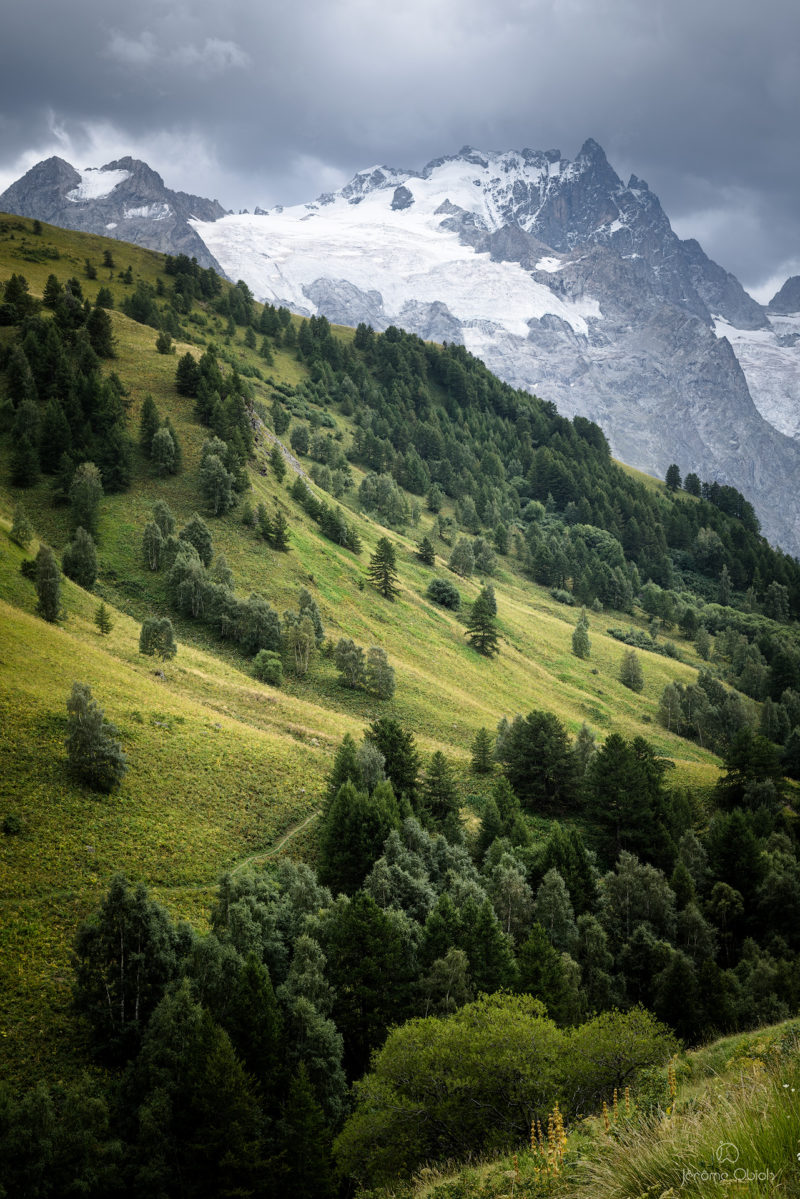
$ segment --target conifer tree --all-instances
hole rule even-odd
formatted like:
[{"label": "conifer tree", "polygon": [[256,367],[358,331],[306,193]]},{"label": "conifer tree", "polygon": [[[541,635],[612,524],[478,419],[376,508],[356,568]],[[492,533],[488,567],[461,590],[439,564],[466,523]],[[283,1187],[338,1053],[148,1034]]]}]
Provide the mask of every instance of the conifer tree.
[{"label": "conifer tree", "polygon": [[36,588],[38,600],[37,609],[38,614],[51,623],[59,619],[61,612],[61,594],[60,589],[61,571],[54,553],[48,546],[40,546],[35,560],[36,566]]},{"label": "conifer tree", "polygon": [[109,611],[104,602],[101,602],[96,609],[94,617],[94,621],[101,635],[108,635],[113,627],[113,623]]},{"label": "conifer tree", "polygon": [[466,629],[466,634],[472,647],[482,654],[489,657],[499,653],[499,641],[489,599],[484,588],[476,598],[472,606]]},{"label": "conifer tree", "polygon": [[276,506],[274,518],[271,523],[271,544],[274,549],[281,552],[286,552],[290,550],[289,529],[289,524],[283,512],[280,507]]},{"label": "conifer tree", "polygon": [[482,774],[491,773],[493,766],[493,753],[494,743],[491,735],[486,728],[482,727],[477,732],[473,740],[471,767],[474,773]]},{"label": "conifer tree", "polygon": [[305,1063],[301,1061],[295,1074],[291,1079],[280,1125],[278,1141],[281,1152],[279,1172],[284,1178],[284,1193],[293,1195],[293,1199],[332,1199],[338,1193],[331,1153],[331,1135],[309,1079]]},{"label": "conifer tree", "polygon": [[423,783],[422,798],[423,808],[435,825],[441,827],[452,817],[458,815],[459,805],[458,792],[451,766],[441,751],[436,751],[433,755]]},{"label": "conifer tree", "polygon": [[383,597],[391,601],[400,593],[397,584],[396,555],[394,547],[389,538],[384,536],[379,539],[375,551],[371,557],[367,573],[367,577]]},{"label": "conifer tree", "polygon": [[430,566],[435,566],[435,549],[433,543],[429,537],[425,534],[418,545],[417,555],[424,564]]},{"label": "conifer tree", "polygon": [[118,739],[118,731],[114,725],[104,719],[103,711],[92,697],[91,689],[86,683],[74,682],[70,696],[67,701],[68,721],[68,733],[66,743],[70,765],[77,774],[92,786],[101,791],[110,791],[122,780],[127,768],[127,758]]},{"label": "conifer tree", "polygon": [[25,488],[33,486],[38,481],[40,468],[39,455],[37,448],[26,433],[16,439],[11,452],[11,481],[15,487]]},{"label": "conifer tree", "polygon": [[588,620],[585,609],[582,609],[580,618],[572,634],[572,651],[574,655],[582,659],[588,658],[590,653],[590,642],[588,634]]},{"label": "conifer tree", "polygon": [[279,446],[274,444],[270,454],[270,467],[278,482],[282,482],[286,474],[286,466],[284,458]]}]

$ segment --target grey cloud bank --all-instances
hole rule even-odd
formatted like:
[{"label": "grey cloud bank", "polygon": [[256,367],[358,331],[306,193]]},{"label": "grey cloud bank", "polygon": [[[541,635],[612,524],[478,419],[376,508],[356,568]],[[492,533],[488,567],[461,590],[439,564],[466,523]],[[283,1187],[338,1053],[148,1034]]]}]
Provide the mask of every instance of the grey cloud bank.
[{"label": "grey cloud bank", "polygon": [[559,147],[571,156],[588,135],[600,141],[618,172],[647,178],[682,237],[693,236],[763,301],[800,265],[800,131],[800,8],[792,1],[688,0],[501,0],[490,6],[470,0],[413,0],[389,10],[357,0],[309,0],[300,7],[235,0],[223,6],[202,0],[167,7],[161,0],[144,0],[136,6],[80,0],[67,6],[34,0],[5,12],[0,66],[0,191],[42,156],[57,153],[78,165],[96,165],[129,153],[148,161],[172,187],[211,196],[233,209],[307,200],[374,162],[410,168],[468,143],[485,148]]}]

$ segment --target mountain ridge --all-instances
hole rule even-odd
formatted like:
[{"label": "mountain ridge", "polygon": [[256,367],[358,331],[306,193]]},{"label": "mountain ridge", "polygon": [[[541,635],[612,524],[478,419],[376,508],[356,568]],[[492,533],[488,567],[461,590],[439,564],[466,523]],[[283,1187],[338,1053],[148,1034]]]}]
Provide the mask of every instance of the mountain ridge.
[{"label": "mountain ridge", "polygon": [[164,252],[185,253],[206,268],[210,267],[224,275],[223,269],[188,223],[191,217],[214,221],[226,213],[218,201],[168,189],[161,176],[142,161],[127,155],[99,167],[79,171],[64,159],[54,156],[37,164],[0,195],[0,209],[16,215],[34,218],[79,231],[96,233]]}]

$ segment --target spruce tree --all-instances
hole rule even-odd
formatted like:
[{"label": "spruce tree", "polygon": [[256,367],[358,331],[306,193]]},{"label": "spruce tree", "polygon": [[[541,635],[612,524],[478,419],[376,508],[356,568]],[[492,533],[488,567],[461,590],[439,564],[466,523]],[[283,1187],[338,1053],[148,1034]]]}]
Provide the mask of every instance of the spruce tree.
[{"label": "spruce tree", "polygon": [[279,483],[283,482],[286,472],[286,466],[284,458],[279,446],[274,445],[270,454],[270,466],[274,475]]},{"label": "spruce tree", "polygon": [[493,752],[494,744],[493,739],[487,729],[483,726],[477,732],[473,740],[471,766],[474,773],[481,774],[491,773],[493,766]]},{"label": "spruce tree", "polygon": [[367,574],[369,580],[384,598],[393,601],[399,592],[397,585],[396,555],[394,547],[388,537],[381,537],[378,542],[374,554],[371,556]]},{"label": "spruce tree", "polygon": [[423,783],[422,794],[422,807],[436,827],[441,827],[453,816],[458,816],[459,806],[459,796],[451,766],[441,751],[436,751],[433,755]]},{"label": "spruce tree", "polygon": [[491,610],[491,604],[485,589],[476,598],[472,606],[469,618],[467,622],[466,635],[472,647],[482,654],[489,657],[499,653],[499,640],[495,625],[495,618]]},{"label": "spruce tree", "polygon": [[331,1153],[331,1134],[310,1082],[306,1065],[301,1061],[290,1083],[278,1134],[278,1144],[280,1148],[280,1173],[283,1177],[283,1193],[292,1195],[293,1199],[332,1199],[338,1193]]},{"label": "spruce tree", "polygon": [[276,506],[274,518],[271,523],[271,544],[274,549],[280,552],[288,552],[290,548],[289,531],[289,527],[288,522],[282,510]]},{"label": "spruce tree", "polygon": [[57,621],[61,613],[61,571],[54,553],[49,547],[41,545],[35,560],[36,568],[36,588],[38,600],[37,609],[38,614],[51,623]]},{"label": "spruce tree", "polygon": [[71,768],[83,779],[98,790],[109,792],[122,780],[127,768],[127,759],[117,738],[119,732],[114,725],[106,721],[102,710],[92,696],[90,687],[86,683],[74,682],[70,696],[67,701],[68,721],[68,733],[66,743]]},{"label": "spruce tree", "polygon": [[96,609],[94,617],[94,621],[101,635],[108,635],[113,627],[113,623],[109,611],[104,602],[101,602]]},{"label": "spruce tree", "polygon": [[433,543],[430,538],[426,535],[421,540],[418,545],[417,551],[417,555],[424,564],[430,566],[435,566],[435,549]]}]

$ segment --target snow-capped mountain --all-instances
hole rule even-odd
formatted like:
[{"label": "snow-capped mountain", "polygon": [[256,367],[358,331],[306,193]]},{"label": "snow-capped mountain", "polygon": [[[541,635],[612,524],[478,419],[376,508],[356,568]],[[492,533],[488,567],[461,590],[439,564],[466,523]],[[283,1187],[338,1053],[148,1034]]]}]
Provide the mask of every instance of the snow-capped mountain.
[{"label": "snow-capped mountain", "polygon": [[395,323],[426,338],[462,343],[505,380],[554,402],[568,417],[579,413],[599,422],[620,459],[662,477],[669,463],[736,486],[754,503],[766,535],[794,555],[800,552],[800,281],[790,278],[766,309],[755,302],[732,275],[710,260],[696,241],[678,239],[655,194],[635,175],[624,184],[591,138],[572,162],[555,150],[482,153],[469,147],[415,171],[378,166],[360,172],[341,190],[302,205],[228,216],[217,202],[170,191],[147,165],[126,157],[96,170],[78,171],[57,157],[40,164],[0,196],[0,209],[105,234],[172,253],[184,252],[250,285],[258,298],[345,324],[369,323],[378,330]]},{"label": "snow-capped mountain", "polygon": [[0,210],[49,222],[64,227],[103,235],[173,254],[182,252],[195,257],[201,265],[220,270],[219,265],[188,222],[191,217],[211,222],[226,212],[217,202],[167,189],[160,176],[143,162],[127,157],[98,168],[76,169],[60,157],[52,157],[36,165],[0,196]]},{"label": "snow-capped mountain", "polygon": [[800,352],[776,315],[756,303],[732,275],[710,260],[696,241],[679,240],[648,184],[634,176],[624,185],[597,143],[589,139],[573,162],[554,150],[486,153],[467,148],[415,172],[377,166],[358,173],[343,189],[306,204],[191,224],[230,277],[245,279],[258,298],[350,325],[364,320],[378,330],[396,323],[426,338],[461,342],[502,378],[554,402],[565,415],[581,414],[599,421],[620,459],[661,476],[670,463],[738,487],[753,501],[767,536],[792,553],[800,553],[800,456],[795,381],[800,374]]}]

